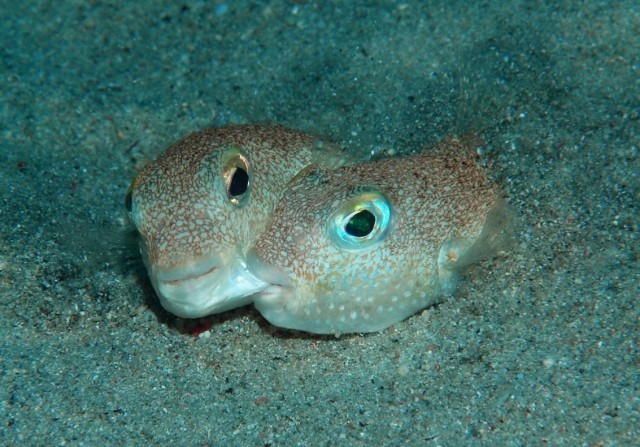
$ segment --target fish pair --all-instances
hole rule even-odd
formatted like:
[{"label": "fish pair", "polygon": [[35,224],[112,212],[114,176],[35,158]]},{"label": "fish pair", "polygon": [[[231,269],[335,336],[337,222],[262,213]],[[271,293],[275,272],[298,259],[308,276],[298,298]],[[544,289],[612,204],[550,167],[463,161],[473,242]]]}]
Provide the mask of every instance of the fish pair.
[{"label": "fish pair", "polygon": [[315,333],[371,332],[381,330],[436,302],[453,290],[461,268],[494,252],[503,237],[508,213],[499,192],[476,161],[476,141],[451,139],[415,155],[355,164],[336,146],[309,135],[279,126],[235,125],[197,132],[172,146],[136,176],[126,196],[126,207],[141,237],[141,254],[163,308],[181,317],[196,318],[252,303],[273,325]]}]

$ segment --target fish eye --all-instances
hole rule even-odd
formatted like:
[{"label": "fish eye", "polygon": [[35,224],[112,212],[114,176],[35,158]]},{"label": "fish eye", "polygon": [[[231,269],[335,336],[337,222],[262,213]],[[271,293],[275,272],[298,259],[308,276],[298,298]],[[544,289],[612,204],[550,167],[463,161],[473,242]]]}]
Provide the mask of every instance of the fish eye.
[{"label": "fish eye", "polygon": [[125,196],[124,201],[125,208],[129,216],[133,221],[133,195],[139,183],[140,183],[139,176],[136,176],[130,185],[127,191]]},{"label": "fish eye", "polygon": [[363,210],[357,211],[351,215],[346,224],[344,229],[347,234],[356,237],[366,237],[372,232],[375,226],[376,219],[374,214],[364,208]]},{"label": "fish eye", "polygon": [[129,216],[132,221],[134,220],[133,211],[134,206],[133,199],[134,192],[136,191],[142,180],[142,176],[141,173],[138,173],[130,185],[127,191],[125,196],[124,201],[125,208]]},{"label": "fish eye", "polygon": [[248,173],[244,169],[237,166],[231,177],[230,183],[228,187],[229,195],[235,198],[244,194],[245,194],[248,188]]},{"label": "fish eye", "polygon": [[346,202],[330,217],[328,226],[330,238],[340,249],[355,250],[368,248],[382,241],[385,237],[393,222],[392,209],[388,199],[379,191],[368,191],[357,195]]},{"label": "fish eye", "polygon": [[125,198],[125,206],[127,213],[131,214],[133,201],[132,196],[132,192],[133,188],[131,187],[130,187],[127,192]]},{"label": "fish eye", "polygon": [[250,174],[247,160],[239,151],[235,151],[228,158],[223,169],[223,178],[227,197],[231,204],[238,206],[244,205],[248,197],[250,182]]}]

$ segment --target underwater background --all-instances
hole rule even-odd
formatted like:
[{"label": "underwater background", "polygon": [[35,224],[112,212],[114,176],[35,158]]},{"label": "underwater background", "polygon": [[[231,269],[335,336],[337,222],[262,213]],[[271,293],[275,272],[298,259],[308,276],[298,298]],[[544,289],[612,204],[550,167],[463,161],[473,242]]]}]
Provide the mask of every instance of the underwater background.
[{"label": "underwater background", "polygon": [[[173,445],[177,446],[540,445],[622,446],[636,444],[640,434],[640,290],[638,224],[640,196],[640,6],[637,1],[491,2],[439,1],[140,1],[0,1],[0,372],[0,445]],[[505,254],[470,268],[454,297],[382,332],[363,336],[321,337],[274,328],[250,306],[193,322],[175,318],[160,308],[142,266],[124,207],[124,194],[137,171],[180,137],[204,127],[243,123],[275,122],[329,138],[360,157],[413,153],[449,135],[476,132],[485,138],[489,172],[508,198],[516,223],[515,241]]]}]

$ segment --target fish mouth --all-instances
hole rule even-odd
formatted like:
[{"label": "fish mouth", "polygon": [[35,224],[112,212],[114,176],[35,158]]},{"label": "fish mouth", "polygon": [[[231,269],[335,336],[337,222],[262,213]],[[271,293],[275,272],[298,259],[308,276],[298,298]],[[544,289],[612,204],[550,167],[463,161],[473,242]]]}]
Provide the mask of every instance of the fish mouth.
[{"label": "fish mouth", "polygon": [[202,273],[198,274],[194,274],[181,277],[174,279],[162,279],[163,274],[161,274],[165,272],[158,272],[158,281],[163,284],[167,286],[174,287],[188,287],[191,283],[205,280],[209,277],[213,276],[219,271],[219,267],[212,267],[212,268]]},{"label": "fish mouth", "polygon": [[252,274],[268,285],[253,297],[253,304],[266,320],[277,326],[298,329],[300,324],[298,316],[294,310],[299,302],[296,296],[296,290],[285,271],[278,267],[268,263],[261,259],[254,249],[250,249],[247,255],[247,267]]},{"label": "fish mouth", "polygon": [[241,257],[234,258],[225,264],[218,255],[214,255],[205,260],[175,267],[158,269],[150,268],[151,281],[163,307],[170,312],[182,318],[197,318],[221,312],[245,305],[251,302],[250,296],[270,285],[257,278],[247,269],[247,265]]}]

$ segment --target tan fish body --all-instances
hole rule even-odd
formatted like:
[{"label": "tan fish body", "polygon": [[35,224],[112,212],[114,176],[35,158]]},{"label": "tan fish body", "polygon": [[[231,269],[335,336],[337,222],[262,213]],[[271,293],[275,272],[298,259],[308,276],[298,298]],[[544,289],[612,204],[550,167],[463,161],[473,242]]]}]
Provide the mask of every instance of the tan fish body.
[{"label": "tan fish body", "polygon": [[410,157],[381,160],[332,170],[309,168],[292,181],[272,216],[272,220],[247,257],[249,268],[259,279],[272,284],[253,298],[257,309],[274,325],[315,333],[373,332],[383,329],[438,301],[454,289],[457,273],[461,268],[492,253],[504,235],[507,219],[505,205],[497,188],[489,182],[484,171],[476,162],[474,140],[451,139],[430,150]]},{"label": "tan fish body", "polygon": [[267,285],[247,271],[244,257],[249,246],[264,228],[286,185],[296,174],[312,163],[334,168],[343,162],[341,153],[337,148],[304,133],[273,125],[236,125],[196,132],[170,147],[155,161],[146,166],[133,181],[126,198],[127,209],[141,236],[141,252],[151,280],[163,307],[181,317],[198,317],[227,310],[250,302],[247,296]]}]

